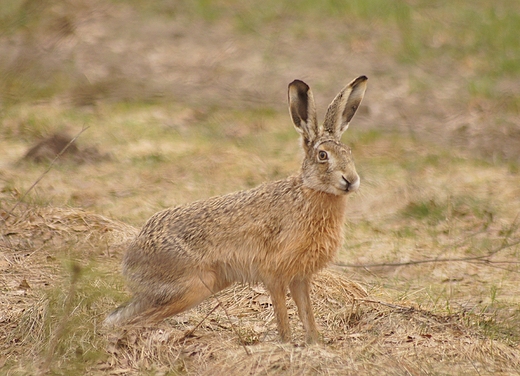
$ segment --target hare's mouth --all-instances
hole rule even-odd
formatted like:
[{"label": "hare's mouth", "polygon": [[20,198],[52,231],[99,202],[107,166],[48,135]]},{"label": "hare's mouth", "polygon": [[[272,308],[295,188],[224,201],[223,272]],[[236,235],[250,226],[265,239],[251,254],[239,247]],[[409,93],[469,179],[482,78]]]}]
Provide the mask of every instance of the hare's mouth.
[{"label": "hare's mouth", "polygon": [[343,190],[347,192],[353,192],[357,191],[360,185],[360,178],[358,177],[349,179],[344,176],[342,176],[341,186],[342,190]]}]

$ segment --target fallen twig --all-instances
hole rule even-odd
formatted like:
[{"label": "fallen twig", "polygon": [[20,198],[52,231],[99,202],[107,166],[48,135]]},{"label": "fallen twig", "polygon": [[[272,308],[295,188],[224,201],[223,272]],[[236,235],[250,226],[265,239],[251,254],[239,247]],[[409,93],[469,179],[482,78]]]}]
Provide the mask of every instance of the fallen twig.
[{"label": "fallen twig", "polygon": [[[503,232],[504,234],[500,245],[483,255],[477,256],[457,257],[439,258],[441,257],[419,260],[414,260],[403,262],[377,263],[363,264],[355,264],[336,262],[335,265],[343,267],[356,268],[387,267],[393,267],[417,265],[421,264],[432,263],[457,262],[482,263],[490,266],[494,266],[497,264],[520,264],[520,261],[495,261],[491,260],[491,257],[506,249],[520,244],[520,239],[515,239],[514,241],[510,242],[511,235],[515,233],[520,227],[520,213],[514,219],[508,229]],[[465,243],[456,243],[451,247],[456,247]],[[513,272],[518,272],[512,270],[506,269]]]},{"label": "fallen twig", "polygon": [[511,247],[520,244],[520,239],[511,243],[503,242],[500,246],[484,255],[476,256],[445,258],[437,258],[418,260],[414,260],[403,262],[376,263],[364,264],[355,264],[336,262],[335,265],[343,267],[356,268],[386,267],[392,267],[407,266],[430,263],[457,262],[477,262],[490,265],[495,264],[502,264],[506,263],[513,264],[520,264],[520,261],[494,261],[490,259],[494,255],[503,250]]},{"label": "fallen twig", "polygon": [[203,279],[199,277],[199,278],[206,288],[213,294],[213,298],[217,301],[217,305],[210,313],[214,311],[216,308],[220,306],[223,310],[230,324],[233,331],[237,336],[239,339],[240,343],[244,350],[247,355],[250,357],[251,353],[247,347],[245,346],[245,342],[240,333],[236,328],[233,323],[227,310],[218,297],[216,296],[214,291],[205,283]]},{"label": "fallen twig", "polygon": [[185,340],[185,339],[190,337],[194,335],[195,330],[199,328],[202,323],[220,306],[220,301],[214,308],[209,311],[203,319],[199,321],[199,323],[193,328],[185,332],[183,336],[179,338],[176,342],[179,342]]}]

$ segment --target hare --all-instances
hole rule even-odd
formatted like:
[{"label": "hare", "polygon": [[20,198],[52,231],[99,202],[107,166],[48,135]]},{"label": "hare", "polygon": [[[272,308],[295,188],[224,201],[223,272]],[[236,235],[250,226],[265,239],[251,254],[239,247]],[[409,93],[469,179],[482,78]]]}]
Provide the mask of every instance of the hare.
[{"label": "hare", "polygon": [[344,222],[347,208],[346,195],[359,189],[360,180],[353,163],[350,148],[341,143],[340,139],[364,97],[368,77],[360,76],[347,85],[329,105],[323,126],[318,126],[314,99],[309,86],[298,79],[289,84],[288,95],[290,115],[297,131],[301,134],[304,157],[300,173],[282,180],[266,183],[255,188],[195,202],[158,212],[149,219],[128,249],[123,259],[123,273],[133,294],[133,299],[112,312],[104,322],[109,325],[147,321],[155,322],[193,307],[212,295],[236,282],[245,283],[263,283],[271,296],[279,333],[283,342],[290,341],[291,335],[285,299],[288,287],[297,307],[305,331],[307,343],[316,343],[319,339],[310,297],[310,285],[313,275],[329,263],[342,243]]}]

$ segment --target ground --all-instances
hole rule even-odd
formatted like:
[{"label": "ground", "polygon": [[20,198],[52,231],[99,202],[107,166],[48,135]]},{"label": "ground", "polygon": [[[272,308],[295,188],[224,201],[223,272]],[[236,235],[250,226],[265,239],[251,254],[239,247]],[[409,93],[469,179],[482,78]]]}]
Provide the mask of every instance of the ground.
[{"label": "ground", "polygon": [[[0,10],[1,127],[0,140],[0,374],[368,374],[517,374],[520,367],[519,295],[520,209],[520,162],[518,5],[507,1],[479,2],[471,9],[459,4],[431,5],[419,2],[354,1],[344,4],[329,0],[321,8],[303,0],[297,8],[289,1],[240,2],[230,1],[154,2],[12,1]],[[119,265],[126,245],[148,217],[162,208],[254,186],[298,171],[301,155],[298,137],[291,124],[286,107],[287,84],[298,77],[312,87],[321,119],[334,94],[361,73],[369,77],[366,97],[343,140],[351,146],[362,184],[360,192],[350,197],[345,242],[331,267],[316,276],[313,292],[314,307],[323,338],[320,345],[304,346],[302,328],[288,295],[294,339],[290,344],[278,343],[270,300],[262,286],[234,286],[196,308],[151,327],[105,329],[101,325],[105,315],[128,298]]]}]

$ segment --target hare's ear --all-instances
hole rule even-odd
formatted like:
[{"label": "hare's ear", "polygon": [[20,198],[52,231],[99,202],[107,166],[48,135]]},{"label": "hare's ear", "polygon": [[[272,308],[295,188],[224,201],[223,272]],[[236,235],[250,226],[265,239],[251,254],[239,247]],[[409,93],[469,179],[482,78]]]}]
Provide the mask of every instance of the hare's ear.
[{"label": "hare's ear", "polygon": [[296,129],[302,136],[306,144],[308,144],[316,139],[318,135],[318,128],[314,98],[309,86],[301,80],[295,80],[289,84],[288,93],[289,110],[294,125]]},{"label": "hare's ear", "polygon": [[324,123],[324,133],[327,133],[331,135],[336,139],[340,139],[343,132],[348,128],[349,124],[360,104],[364,96],[367,85],[367,76],[360,76],[347,85],[335,98],[329,106],[326,115]]}]

